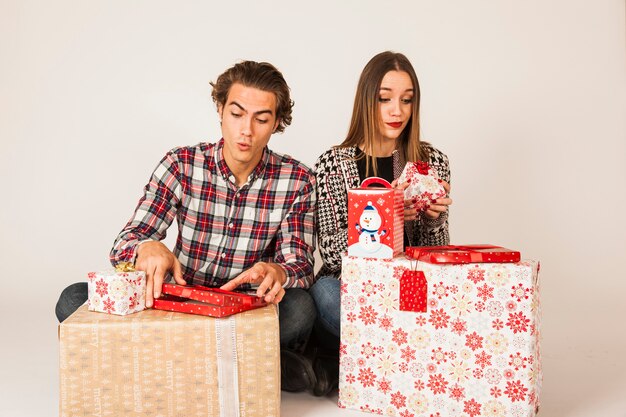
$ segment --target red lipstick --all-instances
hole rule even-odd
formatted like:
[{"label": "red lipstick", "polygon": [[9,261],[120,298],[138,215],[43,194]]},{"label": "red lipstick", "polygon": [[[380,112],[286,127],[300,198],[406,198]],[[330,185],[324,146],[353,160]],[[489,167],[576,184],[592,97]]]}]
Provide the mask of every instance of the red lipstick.
[{"label": "red lipstick", "polygon": [[386,124],[395,129],[400,128],[402,126],[402,122],[387,122]]}]

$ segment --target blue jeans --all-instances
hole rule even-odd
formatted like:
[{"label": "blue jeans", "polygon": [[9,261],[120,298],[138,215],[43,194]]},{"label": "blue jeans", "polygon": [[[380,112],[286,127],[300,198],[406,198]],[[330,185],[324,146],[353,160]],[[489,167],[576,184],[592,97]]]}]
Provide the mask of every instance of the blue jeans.
[{"label": "blue jeans", "polygon": [[[286,289],[284,298],[279,304],[279,316],[280,344],[282,348],[298,351],[302,351],[307,342],[316,318],[316,312],[315,305],[312,298],[306,290],[296,288]],[[60,323],[68,317],[83,304],[87,301],[88,295],[87,282],[79,282],[71,285],[64,289],[61,294],[56,306],[55,313]]]},{"label": "blue jeans", "polygon": [[325,330],[338,338],[340,337],[340,288],[341,282],[337,278],[330,276],[326,276],[318,279],[309,291],[317,307],[319,321]]}]

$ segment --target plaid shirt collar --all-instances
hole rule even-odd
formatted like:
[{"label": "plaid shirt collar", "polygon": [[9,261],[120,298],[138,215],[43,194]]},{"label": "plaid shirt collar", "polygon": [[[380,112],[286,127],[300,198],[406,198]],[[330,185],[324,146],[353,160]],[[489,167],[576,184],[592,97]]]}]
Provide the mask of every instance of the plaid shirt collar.
[{"label": "plaid shirt collar", "polygon": [[[223,155],[224,140],[222,137],[217,143],[215,149],[215,159],[217,162],[217,169],[224,179],[226,181],[236,186],[236,179],[230,168],[228,166]],[[270,155],[267,146],[263,148],[263,153],[259,162],[248,177],[247,184],[251,184],[253,182],[263,174],[269,161]]]}]

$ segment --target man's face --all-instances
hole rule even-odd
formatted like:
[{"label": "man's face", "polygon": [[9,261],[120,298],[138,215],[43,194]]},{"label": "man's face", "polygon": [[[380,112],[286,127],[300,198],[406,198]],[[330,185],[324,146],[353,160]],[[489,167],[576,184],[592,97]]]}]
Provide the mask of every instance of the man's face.
[{"label": "man's face", "polygon": [[265,91],[235,83],[231,87],[225,105],[218,108],[221,119],[221,127],[224,140],[224,157],[227,164],[238,180],[247,178],[262,157],[263,150],[279,122],[276,117],[276,98],[274,93]]}]

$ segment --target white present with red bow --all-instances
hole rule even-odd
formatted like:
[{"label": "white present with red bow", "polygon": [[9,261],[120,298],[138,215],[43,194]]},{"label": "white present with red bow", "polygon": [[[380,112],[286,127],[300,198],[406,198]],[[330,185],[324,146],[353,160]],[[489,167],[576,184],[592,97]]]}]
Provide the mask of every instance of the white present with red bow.
[{"label": "white present with red bow", "polygon": [[345,256],[342,265],[340,373],[339,406],[383,415],[408,417],[429,416],[534,416],[538,408],[541,377],[538,330],[540,315],[538,284],[538,262],[445,264],[419,262],[400,256],[390,260],[373,259]]},{"label": "white present with red bow", "polygon": [[144,271],[136,271],[131,267],[122,266],[116,270],[111,269],[106,271],[88,273],[88,310],[119,315],[125,315],[145,310],[146,277]]},{"label": "white present with red bow", "polygon": [[402,173],[398,179],[398,184],[409,182],[408,186],[404,192],[404,196],[405,200],[412,200],[418,212],[423,211],[427,209],[433,199],[441,198],[445,196],[446,192],[436,171],[426,162],[419,161],[417,162],[408,162],[405,166]]}]

